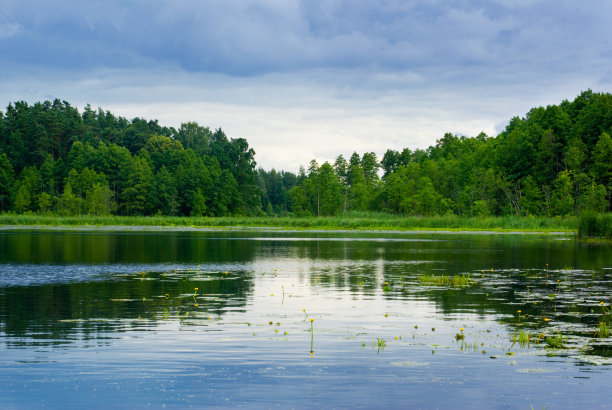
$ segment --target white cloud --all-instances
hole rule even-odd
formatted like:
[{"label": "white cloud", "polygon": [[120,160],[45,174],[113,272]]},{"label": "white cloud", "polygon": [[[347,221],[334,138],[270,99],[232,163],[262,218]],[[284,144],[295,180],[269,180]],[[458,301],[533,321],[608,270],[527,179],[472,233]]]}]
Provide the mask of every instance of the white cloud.
[{"label": "white cloud", "polygon": [[62,0],[25,7],[14,2],[3,9],[1,18],[12,23],[0,23],[0,53],[8,57],[1,60],[0,102],[23,100],[34,101],[58,97],[82,108],[87,102],[126,117],[142,116],[173,127],[194,119],[203,125],[222,128],[232,137],[245,137],[256,152],[259,165],[295,171],[314,157],[323,162],[343,153],[374,151],[380,156],[388,148],[426,148],[448,131],[466,135],[495,134],[514,115],[522,116],[533,106],[559,103],[590,87],[597,91],[607,91],[611,84],[609,39],[612,29],[607,20],[612,6],[591,0],[580,3],[559,1],[485,2],[464,0],[455,2],[381,1],[329,1],[319,2],[290,0],[143,2],[117,1],[72,2]]},{"label": "white cloud", "polygon": [[452,84],[423,79],[410,72],[396,75],[371,75],[368,71],[338,70],[277,74],[246,78],[188,73],[174,68],[156,71],[104,70],[73,81],[63,73],[43,74],[34,82],[17,77],[0,84],[0,98],[5,102],[25,99],[31,102],[55,97],[64,99],[81,108],[89,103],[130,119],[136,116],[159,120],[162,125],[178,127],[182,122],[194,121],[212,128],[222,127],[230,137],[244,137],[255,150],[257,163],[266,169],[274,168],[295,171],[315,157],[319,162],[332,161],[339,153],[347,156],[356,151],[360,153],[374,151],[380,158],[386,149],[425,148],[431,145],[446,132],[472,136],[482,131],[494,136],[499,130],[499,124],[516,115],[523,115],[533,106],[559,103],[563,98],[572,98],[580,92],[583,78],[565,77],[562,85],[555,85],[554,80],[533,78],[510,89],[503,82],[498,85],[467,83]]},{"label": "white cloud", "polygon": [[21,29],[20,25],[16,23],[3,23],[1,24],[0,25],[0,40],[7,39],[13,37],[19,33]]}]

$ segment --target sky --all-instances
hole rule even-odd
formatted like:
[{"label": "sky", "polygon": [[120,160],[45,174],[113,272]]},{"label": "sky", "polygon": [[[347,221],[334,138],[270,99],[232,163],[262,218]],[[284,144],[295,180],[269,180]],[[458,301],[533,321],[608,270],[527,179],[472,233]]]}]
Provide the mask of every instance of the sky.
[{"label": "sky", "polygon": [[256,153],[257,166],[294,171],[312,160],[332,162],[340,154],[375,152],[380,159],[387,149],[427,148],[448,132],[467,136],[499,134],[513,116],[524,116],[530,108],[560,103],[564,99],[572,100],[582,91],[611,92],[612,79],[612,2],[596,0],[569,1],[483,0],[424,1],[376,0],[173,0],[128,0],[86,1],[0,0],[0,108],[14,101],[35,102],[60,98],[82,109],[87,103],[127,118],[158,119],[161,125],[179,127],[182,122],[195,121],[212,129],[222,128],[230,138],[245,138]]}]

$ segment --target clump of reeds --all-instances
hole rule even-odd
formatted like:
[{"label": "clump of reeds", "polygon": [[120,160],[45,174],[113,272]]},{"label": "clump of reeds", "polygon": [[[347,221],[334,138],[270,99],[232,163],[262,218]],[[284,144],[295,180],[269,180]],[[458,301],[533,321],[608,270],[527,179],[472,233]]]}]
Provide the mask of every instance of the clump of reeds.
[{"label": "clump of reeds", "polygon": [[583,237],[599,237],[612,239],[612,213],[600,214],[590,212],[586,212],[579,216],[578,231],[578,236]]},{"label": "clump of reeds", "polygon": [[469,286],[475,283],[475,281],[471,279],[470,274],[466,275],[464,274],[460,275],[456,274],[452,276],[448,275],[433,275],[425,274],[417,277],[421,285],[440,286],[452,286],[456,287]]}]

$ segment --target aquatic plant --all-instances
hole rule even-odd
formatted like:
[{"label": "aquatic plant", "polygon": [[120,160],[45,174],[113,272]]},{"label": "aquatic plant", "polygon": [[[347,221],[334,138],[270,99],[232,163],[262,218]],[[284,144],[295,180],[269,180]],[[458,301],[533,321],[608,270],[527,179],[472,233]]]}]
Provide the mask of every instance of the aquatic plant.
[{"label": "aquatic plant", "polygon": [[464,329],[465,328],[460,328],[460,333],[458,333],[455,335],[455,339],[458,341],[460,340],[464,340],[465,337],[463,333]]},{"label": "aquatic plant", "polygon": [[598,338],[606,338],[610,336],[610,323],[612,319],[609,309],[605,305],[603,301],[599,303],[602,308],[602,316],[596,333]]},{"label": "aquatic plant", "polygon": [[584,212],[580,217],[578,223],[578,237],[604,237],[610,239],[612,238],[612,214],[599,214],[588,212]]},{"label": "aquatic plant", "polygon": [[599,325],[597,332],[597,337],[602,338],[606,338],[610,336],[610,327],[604,322],[600,322]]},{"label": "aquatic plant", "polygon": [[[20,215],[7,213],[0,215],[0,224],[5,225],[80,226],[169,226],[178,227],[182,226],[199,227],[265,227],[269,226],[280,227],[294,227],[302,229],[380,229],[403,230],[423,229],[478,230],[575,231],[579,223],[577,217],[567,216],[563,218],[506,216],[494,217],[466,217],[453,215],[433,216],[428,217],[396,215],[377,212],[361,212],[351,211],[341,215],[326,217],[184,217],[158,216],[94,216],[90,215],[70,216],[59,216],[35,214]],[[598,223],[603,227],[606,223]]]},{"label": "aquatic plant", "polygon": [[513,342],[512,347],[517,343],[518,343],[521,348],[525,348],[525,347],[529,348],[531,339],[531,335],[530,335],[526,332],[522,330],[517,334],[515,330],[515,334],[511,336],[511,338]]},{"label": "aquatic plant", "polygon": [[382,350],[384,350],[387,346],[387,344],[385,340],[381,338],[377,338],[376,341],[373,341],[372,344],[374,348],[377,348],[377,353],[378,353]]},{"label": "aquatic plant", "polygon": [[314,320],[312,317],[310,320],[311,327],[310,330],[311,335],[311,339],[310,354],[314,354],[313,346],[314,342],[314,329],[313,324]]},{"label": "aquatic plant", "polygon": [[564,339],[560,332],[558,334],[554,336],[546,337],[545,340],[546,344],[550,347],[559,349],[566,348],[564,344]]},{"label": "aquatic plant", "polygon": [[455,286],[459,287],[464,286],[469,286],[477,282],[471,279],[470,274],[466,275],[465,274],[459,275],[457,274],[453,276],[447,275],[429,275],[421,275],[417,277],[421,285],[438,286]]}]

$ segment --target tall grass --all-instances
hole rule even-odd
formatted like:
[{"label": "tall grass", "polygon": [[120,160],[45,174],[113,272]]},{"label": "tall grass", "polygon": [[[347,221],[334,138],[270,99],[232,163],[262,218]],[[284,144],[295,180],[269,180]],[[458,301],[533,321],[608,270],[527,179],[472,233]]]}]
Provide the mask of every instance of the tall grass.
[{"label": "tall grass", "polygon": [[458,287],[465,286],[469,286],[476,282],[470,279],[470,275],[457,275],[452,276],[448,275],[431,275],[425,274],[417,277],[419,283],[423,285],[438,286],[454,286]]},{"label": "tall grass", "polygon": [[337,229],[360,230],[439,230],[542,231],[556,231],[575,232],[578,222],[576,217],[557,218],[541,217],[520,217],[512,216],[473,218],[453,215],[428,217],[402,216],[382,213],[364,212],[350,212],[342,215],[326,217],[254,217],[242,216],[220,217],[183,217],[161,216],[72,216],[68,217],[32,214],[20,215],[8,213],[0,215],[0,225],[84,226],[88,225],[99,226],[118,226],[211,227],[272,227],[296,229]]},{"label": "tall grass", "polygon": [[600,237],[612,239],[612,213],[601,214],[589,213],[585,213],[580,216],[578,226],[578,236],[583,237]]}]

